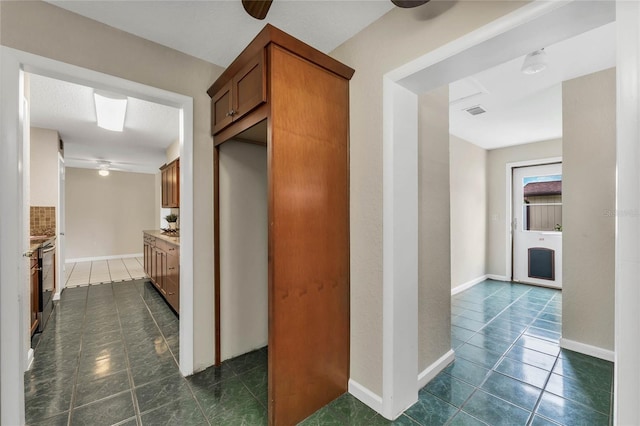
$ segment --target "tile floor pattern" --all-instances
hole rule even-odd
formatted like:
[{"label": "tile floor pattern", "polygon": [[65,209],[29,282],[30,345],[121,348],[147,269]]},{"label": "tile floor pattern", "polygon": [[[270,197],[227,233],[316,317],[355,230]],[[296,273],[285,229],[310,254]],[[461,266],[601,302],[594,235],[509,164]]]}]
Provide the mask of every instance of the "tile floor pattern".
[{"label": "tile floor pattern", "polygon": [[85,286],[91,284],[96,284],[141,279],[146,277],[143,265],[143,257],[135,258],[123,258],[98,261],[88,261],[65,264],[67,276],[66,285],[68,287]]},{"label": "tile floor pattern", "polygon": [[[178,320],[149,282],[135,281],[66,289],[36,349],[34,366],[25,376],[27,424],[65,425],[70,424],[119,425],[266,425],[267,351],[265,347],[186,378],[181,377],[178,368]],[[301,422],[303,426],[328,425],[557,425],[607,425],[611,423],[613,368],[611,363],[558,348],[561,317],[561,295],[559,291],[487,280],[454,297],[452,301],[452,340],[457,359],[419,392],[419,401],[394,422],[388,421],[347,393]]]}]

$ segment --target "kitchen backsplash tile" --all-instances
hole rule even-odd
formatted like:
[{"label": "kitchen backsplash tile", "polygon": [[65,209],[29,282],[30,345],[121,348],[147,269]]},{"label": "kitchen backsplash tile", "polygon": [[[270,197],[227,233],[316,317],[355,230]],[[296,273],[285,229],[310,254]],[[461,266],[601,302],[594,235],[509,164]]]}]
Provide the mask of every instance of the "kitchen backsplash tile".
[{"label": "kitchen backsplash tile", "polygon": [[56,211],[55,207],[43,206],[30,206],[30,235],[48,235],[52,236],[56,234]]}]

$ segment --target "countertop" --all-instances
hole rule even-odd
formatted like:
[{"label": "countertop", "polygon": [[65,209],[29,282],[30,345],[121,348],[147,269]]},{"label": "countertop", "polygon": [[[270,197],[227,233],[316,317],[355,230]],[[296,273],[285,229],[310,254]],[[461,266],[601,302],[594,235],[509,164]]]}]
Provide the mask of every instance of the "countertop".
[{"label": "countertop", "polygon": [[169,234],[165,234],[162,230],[144,230],[143,233],[147,234],[154,237],[158,238],[175,245],[180,245],[180,237],[173,236]]},{"label": "countertop", "polygon": [[57,236],[31,236],[30,239],[30,251],[34,252],[34,253],[42,246],[50,242],[51,242],[55,241],[56,237]]}]

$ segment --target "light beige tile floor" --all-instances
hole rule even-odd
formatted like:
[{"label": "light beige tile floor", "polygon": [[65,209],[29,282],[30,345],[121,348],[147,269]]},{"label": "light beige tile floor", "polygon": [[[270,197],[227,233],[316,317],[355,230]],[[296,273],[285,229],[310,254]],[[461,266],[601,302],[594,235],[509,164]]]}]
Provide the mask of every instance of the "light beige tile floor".
[{"label": "light beige tile floor", "polygon": [[143,258],[139,258],[124,258],[96,261],[91,261],[72,263],[66,263],[67,278],[66,283],[66,287],[84,286],[93,284],[124,281],[138,279],[146,277],[143,266]]}]

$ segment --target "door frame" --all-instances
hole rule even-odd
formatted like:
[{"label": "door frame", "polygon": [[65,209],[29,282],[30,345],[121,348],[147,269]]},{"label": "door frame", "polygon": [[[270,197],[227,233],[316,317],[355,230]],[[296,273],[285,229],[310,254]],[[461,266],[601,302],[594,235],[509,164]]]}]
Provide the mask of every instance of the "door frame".
[{"label": "door frame", "polygon": [[[27,72],[65,80],[106,90],[115,90],[142,99],[174,107],[180,109],[181,161],[180,175],[181,215],[193,219],[193,98],[183,95],[4,46],[0,46],[0,87],[2,94],[0,109],[0,142],[3,154],[0,158],[0,200],[5,208],[0,227],[0,283],[18,282],[25,273],[21,251],[23,236],[20,228],[22,212],[27,207],[19,188],[23,179],[22,164],[17,163],[18,153],[23,147],[19,123],[24,114],[21,100],[23,89],[23,74]],[[0,370],[2,379],[0,385],[1,408],[0,424],[25,424],[24,386],[22,366],[29,352],[28,344],[15,344],[29,340],[23,338],[24,318],[28,308],[29,299],[25,294],[27,286],[1,285],[0,290]],[[180,355],[180,371],[185,376],[193,373],[194,369],[193,225],[192,220],[188,220],[183,223],[181,230],[180,278],[181,282]]]},{"label": "door frame", "polygon": [[[403,208],[417,206],[417,168],[413,163],[417,157],[418,129],[410,123],[417,114],[416,90],[409,90],[400,82],[437,65],[449,64],[450,77],[463,77],[477,71],[469,58],[479,55],[483,42],[521,28],[545,15],[554,13],[560,8],[581,3],[576,0],[549,2],[543,0],[530,2],[511,13],[399,67],[385,74],[383,78],[383,227],[382,392],[380,396],[351,381],[349,391],[388,419],[394,419],[417,399],[417,392],[405,391],[416,387],[415,371],[403,364],[406,360],[400,349],[417,347],[417,307],[412,298],[417,299],[417,249],[412,236],[418,233],[417,211],[403,212]],[[640,341],[634,325],[640,320],[640,291],[633,280],[640,272],[640,248],[637,243],[640,233],[637,223],[626,219],[639,217],[640,197],[632,183],[640,181],[640,148],[636,146],[640,133],[637,117],[640,113],[640,86],[638,82],[638,64],[640,60],[640,30],[637,23],[640,18],[640,3],[616,0],[614,5],[617,30],[617,139],[616,143],[618,175],[627,177],[624,182],[618,178],[616,191],[617,207],[636,214],[616,217],[616,346],[614,422],[636,424],[640,418],[640,409],[636,403],[640,393],[637,379],[640,367],[636,361],[640,355]],[[436,88],[451,82],[436,78],[419,80]],[[428,368],[436,373],[446,365],[446,354]],[[501,54],[494,49],[484,52],[485,67],[487,56]],[[401,267],[406,273],[395,266],[394,259],[404,259]],[[456,61],[464,56],[468,61]],[[405,275],[411,280],[403,283]],[[540,36],[535,33],[530,41]],[[619,360],[624,360],[624,366],[620,366]]]},{"label": "door frame", "polygon": [[506,172],[505,205],[505,235],[505,245],[508,249],[506,250],[505,267],[505,279],[513,281],[514,248],[513,221],[513,170],[517,168],[546,165],[556,163],[562,163],[562,157],[548,157],[548,158],[511,162],[507,163],[505,167]]}]

